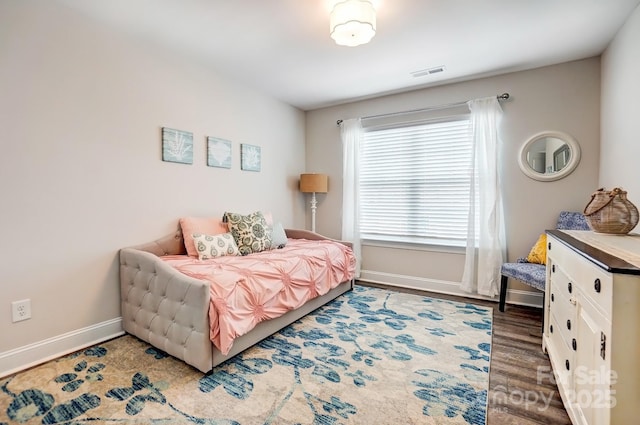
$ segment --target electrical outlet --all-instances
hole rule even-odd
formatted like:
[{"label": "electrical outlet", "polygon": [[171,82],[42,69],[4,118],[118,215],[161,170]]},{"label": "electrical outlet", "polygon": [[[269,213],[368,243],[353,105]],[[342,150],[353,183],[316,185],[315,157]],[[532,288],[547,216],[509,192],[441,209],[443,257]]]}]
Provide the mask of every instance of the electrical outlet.
[{"label": "electrical outlet", "polygon": [[26,320],[31,318],[31,299],[26,299],[24,300],[16,301],[12,302],[12,320],[14,323],[20,321]]}]

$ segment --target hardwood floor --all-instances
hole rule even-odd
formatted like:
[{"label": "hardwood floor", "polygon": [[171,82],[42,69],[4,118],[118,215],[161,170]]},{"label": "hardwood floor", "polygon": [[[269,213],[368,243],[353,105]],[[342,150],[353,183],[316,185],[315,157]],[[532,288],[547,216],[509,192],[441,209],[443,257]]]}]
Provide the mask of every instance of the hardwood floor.
[{"label": "hardwood floor", "polygon": [[426,296],[476,304],[493,308],[493,326],[487,420],[487,425],[532,425],[536,424],[571,425],[554,381],[548,356],[542,352],[541,343],[542,310],[536,308],[507,305],[504,314],[498,310],[498,304],[493,302],[374,284],[358,281],[358,285],[377,287]]}]

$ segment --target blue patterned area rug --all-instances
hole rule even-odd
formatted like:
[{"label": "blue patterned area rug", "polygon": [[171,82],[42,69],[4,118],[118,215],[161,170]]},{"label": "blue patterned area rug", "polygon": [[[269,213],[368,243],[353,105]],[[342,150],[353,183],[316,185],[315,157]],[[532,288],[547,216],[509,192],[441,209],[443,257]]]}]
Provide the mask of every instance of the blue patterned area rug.
[{"label": "blue patterned area rug", "polygon": [[492,326],[492,310],[478,306],[372,288],[356,286],[355,289],[204,375],[196,370],[137,339],[127,335],[48,363],[0,381],[0,423],[53,424],[113,423],[162,424],[319,424],[485,424]]}]

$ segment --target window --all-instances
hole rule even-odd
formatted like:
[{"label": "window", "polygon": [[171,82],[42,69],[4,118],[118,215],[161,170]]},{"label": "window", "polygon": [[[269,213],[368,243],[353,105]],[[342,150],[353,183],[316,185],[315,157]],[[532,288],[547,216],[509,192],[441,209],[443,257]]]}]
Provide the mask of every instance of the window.
[{"label": "window", "polygon": [[469,193],[472,146],[470,123],[468,115],[443,120],[423,122],[393,127],[366,128],[361,148],[360,189],[360,232],[364,240],[397,242],[452,246],[466,246],[469,205]]}]

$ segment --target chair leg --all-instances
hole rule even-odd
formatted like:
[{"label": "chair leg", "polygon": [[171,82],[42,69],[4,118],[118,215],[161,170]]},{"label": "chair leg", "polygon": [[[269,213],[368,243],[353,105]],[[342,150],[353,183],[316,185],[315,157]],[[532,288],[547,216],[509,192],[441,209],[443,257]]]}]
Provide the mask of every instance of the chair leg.
[{"label": "chair leg", "polygon": [[501,281],[500,297],[499,304],[499,311],[504,312],[505,310],[505,306],[506,298],[508,283],[508,277],[502,274]]}]

